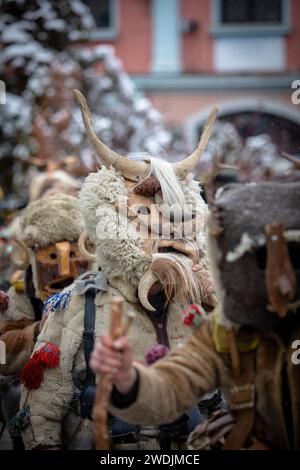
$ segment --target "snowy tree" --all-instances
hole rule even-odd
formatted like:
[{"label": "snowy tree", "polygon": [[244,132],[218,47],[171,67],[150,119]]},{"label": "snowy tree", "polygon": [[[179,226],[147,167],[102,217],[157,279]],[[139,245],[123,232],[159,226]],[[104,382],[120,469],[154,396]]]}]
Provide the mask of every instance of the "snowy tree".
[{"label": "snowy tree", "polygon": [[236,166],[240,169],[231,173],[236,175],[236,179],[241,182],[267,180],[284,177],[287,172],[294,171],[293,165],[281,156],[276,146],[268,134],[260,134],[243,139],[239,134],[235,127],[232,123],[219,120],[215,123],[211,138],[208,144],[206,151],[200,160],[197,169],[198,174],[208,173],[212,167],[213,163],[213,159],[216,155],[222,163]]},{"label": "snowy tree", "polygon": [[163,125],[161,116],[152,106],[149,100],[139,94],[130,78],[124,71],[111,46],[102,46],[92,47],[87,40],[94,25],[93,19],[87,6],[79,0],[2,0],[0,22],[0,78],[5,82],[7,91],[6,104],[1,106],[0,121],[0,184],[5,186],[6,193],[10,191],[24,195],[23,179],[32,158],[57,161],[61,161],[67,155],[78,155],[86,166],[92,167],[94,163],[94,155],[85,135],[79,110],[72,96],[72,90],[77,87],[84,93],[91,108],[96,132],[107,145],[122,153],[132,153],[142,151],[154,155],[175,154],[184,150],[184,143],[175,143],[170,132]]}]

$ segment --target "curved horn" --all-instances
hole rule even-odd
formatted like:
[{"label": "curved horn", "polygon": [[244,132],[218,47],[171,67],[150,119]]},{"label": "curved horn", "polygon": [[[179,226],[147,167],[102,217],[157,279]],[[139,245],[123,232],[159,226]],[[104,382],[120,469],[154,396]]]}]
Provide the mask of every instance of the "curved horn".
[{"label": "curved horn", "polygon": [[19,245],[19,249],[15,250],[14,248],[11,254],[11,259],[14,265],[20,270],[26,270],[30,263],[30,258],[28,248],[22,239],[16,238],[14,239],[15,243]]},{"label": "curved horn", "polygon": [[300,170],[300,160],[299,160],[286,152],[283,152],[280,154],[294,165],[296,169]]},{"label": "curved horn", "polygon": [[182,161],[173,164],[173,168],[178,177],[184,177],[188,174],[192,172],[196,165],[200,157],[204,151],[206,147],[210,137],[212,129],[214,123],[218,112],[218,108],[214,107],[212,110],[205,124],[198,146],[196,150],[192,154]]},{"label": "curved horn", "polygon": [[80,236],[78,240],[78,247],[81,254],[86,260],[93,262],[96,260],[96,255],[90,252],[86,249],[85,243],[88,237],[86,231],[83,231]]},{"label": "curved horn", "polygon": [[73,91],[76,100],[80,107],[84,126],[89,139],[101,161],[108,170],[112,166],[126,178],[135,181],[139,181],[146,177],[150,166],[144,162],[140,162],[128,159],[127,157],[122,156],[108,148],[96,135],[92,126],[91,112],[84,97],[78,89]]},{"label": "curved horn", "polygon": [[151,270],[147,270],[144,274],[141,279],[138,286],[138,296],[141,304],[146,310],[154,312],[156,310],[150,303],[148,299],[148,294],[153,284],[159,280],[159,279]]}]

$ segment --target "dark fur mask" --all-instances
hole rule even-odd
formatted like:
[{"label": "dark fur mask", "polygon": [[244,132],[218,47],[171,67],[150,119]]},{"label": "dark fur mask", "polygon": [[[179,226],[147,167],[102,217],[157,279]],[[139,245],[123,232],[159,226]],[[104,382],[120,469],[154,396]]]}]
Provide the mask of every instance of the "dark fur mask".
[{"label": "dark fur mask", "polygon": [[[267,225],[277,223],[284,224],[284,231],[300,231],[300,182],[292,183],[266,183],[243,185],[236,184],[228,185],[214,202],[215,206],[223,231],[216,238],[220,256],[218,264],[221,286],[224,291],[223,308],[225,316],[229,319],[239,324],[252,326],[263,332],[269,331],[279,320],[278,316],[268,308],[270,302],[268,296],[266,284],[266,265],[267,253],[265,240],[265,229]],[[291,304],[300,299],[300,243],[299,238],[295,241],[287,240],[287,245],[289,256],[296,278],[296,286]],[[244,254],[238,255],[235,260],[230,262],[230,253],[237,253],[237,247],[240,247],[243,234],[247,234],[247,238],[252,248],[246,250]],[[300,310],[298,306],[297,315]]]}]

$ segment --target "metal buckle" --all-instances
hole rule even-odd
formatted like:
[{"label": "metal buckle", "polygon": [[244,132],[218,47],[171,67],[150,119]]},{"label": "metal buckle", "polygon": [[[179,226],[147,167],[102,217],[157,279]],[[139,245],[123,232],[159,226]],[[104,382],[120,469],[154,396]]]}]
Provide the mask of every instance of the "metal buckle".
[{"label": "metal buckle", "polygon": [[245,409],[254,408],[255,402],[255,387],[253,383],[249,383],[241,385],[235,385],[229,390],[230,396],[230,406],[232,410],[238,410]]}]

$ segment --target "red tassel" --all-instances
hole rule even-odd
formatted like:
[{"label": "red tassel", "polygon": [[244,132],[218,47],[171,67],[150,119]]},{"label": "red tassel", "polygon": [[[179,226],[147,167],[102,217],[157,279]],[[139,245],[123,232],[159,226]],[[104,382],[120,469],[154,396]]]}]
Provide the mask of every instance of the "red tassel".
[{"label": "red tassel", "polygon": [[58,366],[59,364],[59,358],[60,352],[59,348],[55,345],[49,342],[47,342],[45,346],[44,346],[38,351],[39,357],[42,363],[45,367],[54,368]]},{"label": "red tassel", "polygon": [[20,375],[20,380],[23,385],[29,390],[34,390],[39,388],[43,380],[44,376],[44,366],[39,358],[38,352],[35,352],[31,358],[24,367]]},{"label": "red tassel", "polygon": [[44,377],[44,371],[45,367],[54,368],[59,365],[59,358],[60,352],[59,348],[51,343],[47,342],[44,346],[34,353],[21,372],[20,377],[21,383],[29,390],[38,389],[43,381]]}]

